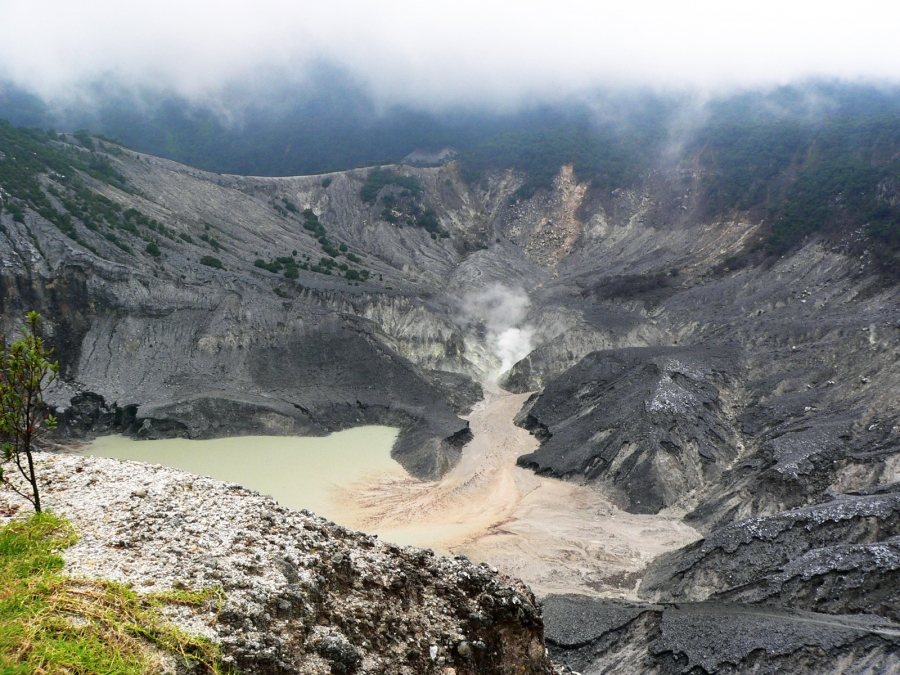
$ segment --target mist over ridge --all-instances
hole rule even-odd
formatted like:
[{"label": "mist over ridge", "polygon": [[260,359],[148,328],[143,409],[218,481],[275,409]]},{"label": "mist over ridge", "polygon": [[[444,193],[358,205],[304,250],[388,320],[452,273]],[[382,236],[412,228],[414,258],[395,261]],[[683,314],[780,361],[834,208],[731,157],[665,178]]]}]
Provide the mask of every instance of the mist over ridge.
[{"label": "mist over ridge", "polygon": [[667,133],[665,127],[672,116],[697,104],[692,93],[660,94],[647,89],[616,89],[586,92],[554,100],[536,99],[520,106],[499,108],[488,103],[431,108],[406,104],[384,105],[369,88],[339,69],[321,64],[306,82],[273,81],[237,82],[200,100],[188,98],[168,89],[134,88],[110,79],[87,84],[71,97],[45,99],[11,82],[0,82],[0,119],[8,119],[13,125],[71,131],[84,128],[121,141],[130,147],[211,171],[248,175],[294,175],[326,172],[399,161],[414,150],[437,151],[448,146],[461,152],[507,135],[538,134],[562,128],[592,135],[596,131],[626,136]]},{"label": "mist over ridge", "polygon": [[859,81],[813,80],[767,89],[746,89],[718,95],[691,90],[660,92],[645,88],[595,89],[555,101],[504,110],[483,106],[429,110],[407,106],[382,107],[370,90],[343,71],[321,66],[316,79],[297,89],[291,82],[237,85],[201,104],[164,90],[135,90],[112,80],[90,86],[78,101],[45,101],[10,83],[0,86],[0,118],[21,126],[72,131],[85,128],[138,150],[216,173],[265,176],[312,175],[402,162],[411,152],[432,153],[451,148],[454,167],[466,184],[472,186],[511,170],[518,182],[509,204],[551,193],[562,166],[571,166],[574,179],[588,190],[587,203],[609,207],[620,189],[638,193],[661,179],[683,195],[699,166],[701,199],[691,207],[702,218],[748,218],[766,225],[746,250],[780,255],[814,233],[861,228],[884,245],[875,250],[887,268],[900,273],[900,204],[892,196],[900,146],[900,87]]},{"label": "mist over ridge", "polygon": [[895,3],[867,0],[856,2],[851,13],[839,4],[776,1],[734,2],[640,0],[636,2],[569,0],[556,4],[538,0],[521,3],[498,0],[420,5],[394,0],[373,5],[352,0],[324,3],[265,0],[257,3],[160,0],[151,7],[99,0],[76,3],[10,0],[4,4],[5,39],[0,46],[0,76],[47,98],[66,98],[89,83],[108,78],[130,87],[168,90],[195,102],[236,82],[262,80],[274,74],[299,84],[318,63],[331,63],[368,87],[380,104],[436,109],[454,105],[520,106],[536,99],[558,99],[594,87],[644,86],[666,89],[774,86],[809,77],[897,81],[900,70],[893,39],[900,12]]},{"label": "mist over ridge", "polygon": [[[893,3],[863,0],[850,12],[829,5],[772,1],[720,3],[698,0],[675,3],[650,0],[629,3],[570,0],[561,3],[489,1],[418,6],[394,0],[374,6],[354,0],[324,3],[266,0],[256,3],[161,0],[151,8],[101,0],[37,3],[12,0],[4,4],[5,39],[0,46],[0,116],[17,125],[89,130],[120,139],[132,147],[214,171],[270,175],[319,172],[397,160],[416,148],[473,147],[499,134],[577,124],[606,128],[613,125],[631,135],[674,135],[676,145],[709,111],[709,102],[750,95],[796,112],[805,105],[821,112],[817,99],[834,97],[827,83],[845,83],[850,89],[893,90],[900,81],[900,64],[891,29],[900,19],[900,10]],[[807,104],[781,100],[784,87],[807,99]],[[255,151],[270,159],[249,158]]]},{"label": "mist over ridge", "polygon": [[[0,80],[0,117],[17,126],[72,131],[84,129],[116,139],[132,148],[210,171],[246,175],[303,175],[398,162],[414,150],[435,151],[450,147],[468,157],[468,164],[483,168],[510,146],[533,144],[538,137],[551,139],[540,150],[547,161],[546,171],[555,172],[561,163],[578,162],[578,155],[600,157],[618,164],[645,163],[655,157],[679,152],[709,126],[734,123],[815,125],[841,116],[864,117],[900,114],[900,86],[862,81],[808,80],[777,87],[741,88],[716,93],[695,88],[665,89],[638,86],[594,87],[556,98],[536,97],[515,106],[498,106],[489,102],[427,106],[400,103],[387,105],[370,86],[333,64],[318,64],[302,82],[293,81],[285,71],[254,80],[236,81],[199,99],[185,96],[170,88],[134,86],[110,77],[74,87],[66,96],[45,99],[15,82]],[[627,171],[612,169],[612,182],[621,182]],[[539,182],[546,185],[552,176],[540,175]],[[534,171],[512,162],[508,166]]]}]

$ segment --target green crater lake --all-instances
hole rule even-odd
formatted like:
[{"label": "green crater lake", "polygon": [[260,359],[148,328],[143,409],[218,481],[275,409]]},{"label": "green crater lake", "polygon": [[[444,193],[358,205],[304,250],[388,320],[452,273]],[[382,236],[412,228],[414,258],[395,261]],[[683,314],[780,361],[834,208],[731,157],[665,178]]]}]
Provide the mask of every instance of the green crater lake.
[{"label": "green crater lake", "polygon": [[206,440],[172,439],[136,441],[123,436],[109,436],[98,438],[79,454],[140,461],[179,469],[192,473],[234,483],[273,497],[283,506],[296,510],[306,509],[333,521],[338,514],[338,499],[340,491],[360,481],[384,474],[406,475],[403,469],[389,454],[398,434],[398,429],[381,426],[364,426],[319,437],[246,436]]}]

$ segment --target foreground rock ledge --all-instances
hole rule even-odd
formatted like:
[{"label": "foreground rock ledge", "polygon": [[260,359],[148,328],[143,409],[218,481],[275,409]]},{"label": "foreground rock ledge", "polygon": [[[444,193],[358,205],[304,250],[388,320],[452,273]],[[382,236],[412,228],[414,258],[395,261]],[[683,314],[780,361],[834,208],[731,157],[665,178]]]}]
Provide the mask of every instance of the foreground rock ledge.
[{"label": "foreground rock ledge", "polygon": [[[512,674],[551,672],[544,645],[542,619],[534,597],[526,585],[465,560],[436,557],[431,551],[391,545],[309,514],[282,508],[272,499],[238,486],[163,467],[111,459],[62,455],[42,455],[39,466],[47,508],[70,519],[78,530],[79,542],[65,552],[67,574],[130,582],[140,591],[221,586],[226,598],[221,608],[177,611],[171,619],[188,630],[203,633],[220,644],[226,659],[244,673],[273,674],[287,673]],[[6,522],[19,503],[9,491],[0,495],[0,521]]]}]

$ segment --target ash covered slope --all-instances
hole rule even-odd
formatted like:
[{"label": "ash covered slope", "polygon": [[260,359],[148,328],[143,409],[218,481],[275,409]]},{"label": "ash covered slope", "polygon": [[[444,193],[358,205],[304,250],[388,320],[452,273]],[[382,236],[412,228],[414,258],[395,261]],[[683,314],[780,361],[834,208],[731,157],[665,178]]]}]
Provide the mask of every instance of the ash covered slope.
[{"label": "ash covered slope", "polygon": [[[725,261],[755,229],[749,222],[712,223],[682,210],[670,211],[665,191],[649,191],[642,196],[613,196],[612,203],[581,215],[579,237],[556,266],[557,277],[532,293],[535,305],[546,309],[533,352],[514,366],[504,383],[515,391],[542,390],[520,419],[545,445],[522,462],[550,475],[591,482],[611,492],[628,509],[644,513],[675,505],[692,511],[691,520],[707,530],[749,515],[767,515],[823,500],[830,488],[843,491],[892,481],[900,437],[898,350],[900,346],[900,292],[896,283],[873,270],[870,251],[853,232],[815,239],[790,254],[730,271]],[[637,213],[620,203],[631,200],[641,206]],[[548,246],[542,255],[561,249]]]},{"label": "ash covered slope", "polygon": [[97,139],[45,139],[33,149],[62,156],[33,171],[33,186],[8,199],[2,215],[2,310],[7,332],[22,308],[39,307],[49,318],[69,386],[58,401],[69,408],[69,430],[121,428],[145,435],[213,436],[244,432],[319,433],[369,421],[403,426],[397,457],[418,476],[435,476],[454,463],[468,434],[457,414],[480,396],[474,383],[501,365],[492,323],[466,314],[467,295],[500,282],[530,293],[530,314],[519,318],[533,349],[507,375],[505,385],[520,392],[546,387],[527,418],[548,443],[528,460],[541,471],[591,481],[613,492],[628,508],[649,512],[674,504],[693,510],[691,519],[708,530],[742,517],[770,514],[820,501],[832,485],[855,489],[886,481],[896,442],[898,291],[876,273],[870,242],[851,229],[815,239],[783,258],[740,259],[747,243],[760,236],[761,221],[748,213],[710,215],[705,172],[667,159],[629,189],[605,190],[562,166],[551,186],[524,200],[518,196],[524,176],[499,170],[472,184],[463,179],[455,162],[438,168],[399,167],[294,178],[223,177],[125,150]]},{"label": "ash covered slope", "polygon": [[[68,386],[56,394],[71,432],[116,429],[151,437],[170,435],[205,437],[242,433],[321,433],[363,423],[391,423],[405,430],[394,453],[417,476],[437,476],[456,461],[468,427],[456,414],[480,398],[480,389],[468,377],[475,369],[460,351],[466,347],[448,305],[425,300],[460,260],[468,242],[459,216],[441,215],[446,227],[456,228],[452,239],[442,227],[400,227],[378,218],[385,206],[366,204],[359,195],[369,172],[294,179],[258,179],[219,176],[128,152],[99,141],[45,142],[41,145],[70,163],[70,177],[47,167],[34,171],[34,187],[43,199],[10,197],[2,214],[0,300],[7,333],[24,308],[38,307],[47,317]],[[412,219],[426,216],[417,193],[394,210]],[[438,176],[423,170],[415,189],[434,188]],[[86,167],[101,161],[108,171],[98,177]],[[471,211],[462,198],[449,198],[462,214]]]},{"label": "ash covered slope", "polygon": [[[602,190],[563,166],[550,187],[520,199],[523,176],[499,170],[472,184],[461,179],[456,165],[277,179],[208,174],[92,141],[92,159],[106,161],[123,180],[99,180],[85,163],[82,183],[120,205],[115,226],[97,225],[69,182],[46,171],[40,180],[61,211],[70,209],[51,187],[82,211],[68,231],[24,203],[2,214],[3,315],[8,324],[24,308],[39,307],[49,317],[66,371],[69,430],[125,428],[141,435],[320,432],[366,421],[384,421],[405,427],[397,457],[418,476],[437,475],[457,458],[467,425],[454,414],[479,396],[471,380],[498,370],[497,327],[484,317],[465,317],[465,294],[502,282],[528,291],[531,311],[513,322],[532,348],[503,381],[515,391],[542,390],[522,419],[546,444],[524,462],[544,472],[593,485],[633,512],[679,508],[715,542],[721,528],[738,527],[753,541],[759,521],[853,496],[863,510],[899,479],[900,301],[896,284],[878,273],[872,242],[850,225],[809,237],[781,257],[745,255],[747,245],[764,235],[762,219],[746,211],[712,216],[704,201],[705,169],[665,162],[628,189]],[[894,588],[892,529],[827,527],[819,540],[798,526],[764,543],[783,561],[734,586],[723,573],[753,556],[753,546],[698,556],[692,548],[659,561],[652,587],[662,598],[760,603],[840,614],[883,611],[893,595],[869,593],[880,584]],[[855,559],[867,572],[849,580],[852,603],[817,605],[816,583],[838,588],[840,571]],[[203,255],[216,257],[225,270],[199,264]],[[147,218],[124,218],[129,207]],[[155,239],[160,255],[144,248]],[[615,649],[631,649],[627,636]]]},{"label": "ash covered slope", "polygon": [[833,497],[829,501],[766,517],[758,517],[725,525],[697,543],[657,558],[645,574],[638,592],[649,603],[631,603],[574,596],[555,596],[544,601],[548,643],[552,657],[583,672],[682,673],[814,672],[819,673],[900,673],[900,625],[897,612],[900,560],[897,531],[900,508],[896,482],[889,486]]},{"label": "ash covered slope", "polygon": [[550,673],[544,647],[540,612],[531,593],[520,583],[463,560],[435,557],[430,550],[397,547],[302,512],[289,512],[271,499],[228,484],[157,466],[98,458],[43,455],[39,471],[53,485],[44,492],[49,509],[72,520],[80,540],[65,552],[67,574],[114,579],[147,589],[220,587],[226,596],[222,605],[187,610],[172,618],[188,631],[200,632],[221,645],[225,659],[244,673],[266,675],[349,673],[447,673],[490,675]]},{"label": "ash covered slope", "polygon": [[[856,673],[900,671],[897,616],[893,608],[898,586],[895,519],[900,447],[898,293],[897,285],[874,274],[846,242],[817,240],[789,256],[735,272],[714,269],[686,280],[684,272],[638,291],[617,288],[610,298],[609,280],[573,286],[566,302],[577,306],[583,294],[598,300],[606,316],[615,304],[645,313],[646,321],[671,336],[668,346],[617,347],[611,342],[625,331],[613,323],[609,341],[560,374],[537,369],[550,361],[536,353],[517,366],[519,378],[546,377],[545,385],[519,419],[545,443],[521,462],[549,474],[593,484],[632,511],[644,512],[671,507],[687,510],[687,521],[709,533],[705,540],[657,559],[645,574],[638,593],[652,603],[623,608],[609,601],[578,598],[579,610],[547,611],[548,641],[555,657],[582,672],[817,672]],[[595,633],[576,645],[564,637],[571,626],[583,624],[582,612],[599,615]]]},{"label": "ash covered slope", "polygon": [[900,626],[878,616],[830,616],[806,611],[723,603],[640,604],[618,600],[601,600],[576,596],[552,596],[544,602],[547,641],[551,656],[572,669],[586,674],[625,673],[632,675],[690,675],[754,673],[811,673],[837,675],[891,674],[900,672]]},{"label": "ash covered slope", "polygon": [[[704,540],[656,560],[646,572],[638,593],[652,603],[623,607],[609,600],[585,599],[547,601],[548,642],[554,657],[585,673],[900,672],[897,616],[893,608],[898,588],[895,497],[900,453],[900,299],[896,283],[872,270],[872,253],[855,231],[812,239],[790,254],[732,271],[720,254],[678,250],[679,231],[693,231],[702,252],[704,227],[667,222],[651,199],[641,226],[630,220],[604,224],[591,265],[578,261],[578,250],[562,260],[557,281],[542,291],[594,329],[553,336],[513,369],[507,384],[520,390],[542,387],[518,419],[542,441],[542,447],[519,461],[543,473],[593,485],[630,511],[646,513],[668,508],[684,509],[687,521],[709,534]],[[744,227],[736,222],[722,245],[740,238]],[[594,626],[578,641],[565,637],[577,627]]]}]

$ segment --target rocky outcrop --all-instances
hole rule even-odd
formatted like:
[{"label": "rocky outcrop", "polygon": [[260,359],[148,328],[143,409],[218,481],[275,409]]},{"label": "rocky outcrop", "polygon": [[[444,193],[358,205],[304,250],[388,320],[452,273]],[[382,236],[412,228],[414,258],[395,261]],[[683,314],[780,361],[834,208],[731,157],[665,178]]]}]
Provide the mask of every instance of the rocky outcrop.
[{"label": "rocky outcrop", "polygon": [[441,558],[427,550],[395,546],[366,535],[341,528],[310,513],[285,510],[270,498],[227,484],[158,466],[100,458],[40,455],[39,471],[46,484],[43,497],[49,508],[71,520],[79,534],[78,543],[65,551],[66,573],[129,582],[138,590],[219,587],[225,595],[220,605],[181,610],[171,618],[186,630],[203,634],[221,646],[225,662],[248,674],[348,674],[352,673],[512,675],[550,673],[543,640],[541,614],[530,591],[519,582],[461,558]]},{"label": "rocky outcrop", "polygon": [[880,618],[865,615],[836,617],[804,611],[749,607],[744,605],[721,603],[690,603],[674,605],[653,605],[575,596],[552,596],[544,601],[547,641],[551,655],[571,669],[589,675],[624,673],[631,675],[702,675],[748,673],[815,673],[841,675],[900,672],[900,625]]},{"label": "rocky outcrop", "polygon": [[735,347],[727,345],[697,347],[639,348],[594,352],[550,382],[519,419],[520,425],[532,430],[543,443],[537,451],[520,457],[519,464],[545,474],[602,483],[633,513],[653,513],[676,503],[686,494],[715,480],[737,455],[737,437],[726,402],[720,394],[720,387],[730,385],[737,369]]},{"label": "rocky outcrop", "polygon": [[882,615],[896,621],[900,619],[896,604],[900,590],[900,485],[895,484],[872,494],[836,495],[831,501],[777,515],[740,521],[715,531],[704,539],[688,547],[661,557],[649,569],[641,584],[640,592],[643,597],[657,601],[675,602],[711,600],[777,605],[837,614],[859,612]]}]

